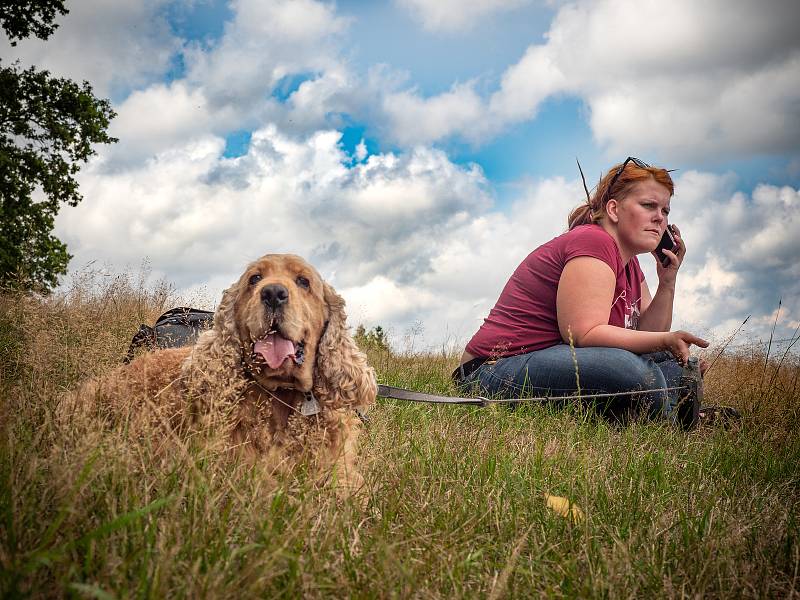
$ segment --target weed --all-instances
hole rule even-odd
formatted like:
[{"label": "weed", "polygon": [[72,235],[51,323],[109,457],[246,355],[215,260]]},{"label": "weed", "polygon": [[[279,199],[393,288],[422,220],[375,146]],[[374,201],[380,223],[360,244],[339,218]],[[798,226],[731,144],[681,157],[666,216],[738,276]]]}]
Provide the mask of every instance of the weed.
[{"label": "weed", "polygon": [[[343,502],[302,470],[282,475],[238,461],[220,448],[213,432],[188,439],[174,452],[161,428],[146,432],[100,419],[82,421],[80,428],[63,428],[55,414],[61,396],[83,379],[117,366],[138,323],[149,323],[175,300],[165,285],[150,291],[131,279],[94,275],[60,296],[41,298],[4,294],[0,303],[0,595],[43,597],[272,597],[503,597],[670,597],[788,597],[800,589],[800,406],[796,390],[800,365],[793,354],[774,360],[756,346],[722,354],[704,382],[708,402],[735,406],[745,415],[738,429],[703,429],[687,434],[663,424],[635,422],[623,428],[565,409],[538,404],[516,408],[417,405],[380,398],[361,441],[362,470],[367,482],[368,506]],[[375,346],[369,354],[381,382],[422,391],[455,394],[449,375],[458,361],[455,355],[396,354]],[[583,520],[564,519],[546,506],[547,495],[566,498],[582,509]]]}]

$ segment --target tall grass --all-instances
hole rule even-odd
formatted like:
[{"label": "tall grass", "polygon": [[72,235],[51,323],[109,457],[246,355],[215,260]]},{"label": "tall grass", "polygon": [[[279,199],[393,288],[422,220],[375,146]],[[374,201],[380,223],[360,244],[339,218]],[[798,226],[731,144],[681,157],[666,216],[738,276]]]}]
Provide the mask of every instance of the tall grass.
[{"label": "tall grass", "polygon": [[[178,301],[165,285],[153,290],[127,278],[88,277],[62,296],[40,299],[8,294],[0,297],[0,594],[9,597],[363,597],[677,597],[788,597],[800,589],[800,411],[797,358],[791,356],[768,358],[755,347],[724,354],[706,378],[706,400],[736,406],[744,413],[742,423],[733,429],[705,428],[688,434],[653,422],[616,427],[571,406],[561,411],[539,405],[508,408],[438,407],[380,399],[361,440],[367,503],[343,501],[303,471],[280,476],[221,452],[212,435],[171,443],[162,430],[136,436],[121,423],[86,422],[70,430],[55,416],[59,397],[82,379],[117,366],[135,329]],[[369,356],[382,382],[425,391],[455,393],[448,379],[457,357],[445,355],[397,355],[378,349]],[[545,494],[565,496],[582,508],[586,519],[574,523],[547,509]]]}]

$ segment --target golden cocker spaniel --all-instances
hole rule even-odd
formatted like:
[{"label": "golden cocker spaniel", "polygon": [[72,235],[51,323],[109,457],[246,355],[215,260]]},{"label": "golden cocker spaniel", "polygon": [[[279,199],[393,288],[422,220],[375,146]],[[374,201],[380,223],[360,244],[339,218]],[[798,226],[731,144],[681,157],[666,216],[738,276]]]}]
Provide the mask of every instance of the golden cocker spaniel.
[{"label": "golden cocker spaniel", "polygon": [[355,410],[362,410],[374,403],[376,395],[375,374],[347,331],[344,301],[308,262],[295,255],[268,254],[250,264],[238,281],[226,290],[214,316],[213,328],[201,334],[194,346],[161,350],[145,354],[108,375],[84,384],[72,398],[83,403],[130,404],[132,398],[144,398],[176,430],[187,429],[224,414],[232,445],[244,448],[251,456],[277,455],[286,465],[287,459],[309,459],[322,469],[337,467],[338,484],[349,494],[363,483],[354,465],[357,438],[361,422]]}]

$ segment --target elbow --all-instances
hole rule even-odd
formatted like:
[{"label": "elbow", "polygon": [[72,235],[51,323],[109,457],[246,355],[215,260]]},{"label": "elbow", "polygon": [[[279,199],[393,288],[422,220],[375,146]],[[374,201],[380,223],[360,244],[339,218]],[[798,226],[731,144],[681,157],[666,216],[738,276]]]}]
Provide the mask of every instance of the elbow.
[{"label": "elbow", "polygon": [[605,332],[607,325],[606,323],[591,323],[589,324],[579,324],[575,326],[568,324],[564,326],[559,325],[560,332],[565,343],[569,344],[575,347],[587,347],[604,346],[608,345],[607,336]]},{"label": "elbow", "polygon": [[580,328],[573,328],[568,325],[565,327],[560,327],[560,331],[562,339],[565,343],[575,347],[583,347],[591,345],[588,340],[591,329],[588,330]]}]

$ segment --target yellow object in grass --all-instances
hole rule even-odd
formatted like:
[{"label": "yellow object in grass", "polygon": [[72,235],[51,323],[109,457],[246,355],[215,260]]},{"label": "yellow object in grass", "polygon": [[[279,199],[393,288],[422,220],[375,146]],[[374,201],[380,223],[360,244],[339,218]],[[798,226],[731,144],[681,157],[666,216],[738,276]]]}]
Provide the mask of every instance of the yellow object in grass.
[{"label": "yellow object in grass", "polygon": [[584,515],[582,510],[575,504],[570,502],[568,498],[545,494],[546,503],[548,507],[561,517],[570,518],[572,522],[577,523],[584,520]]}]

